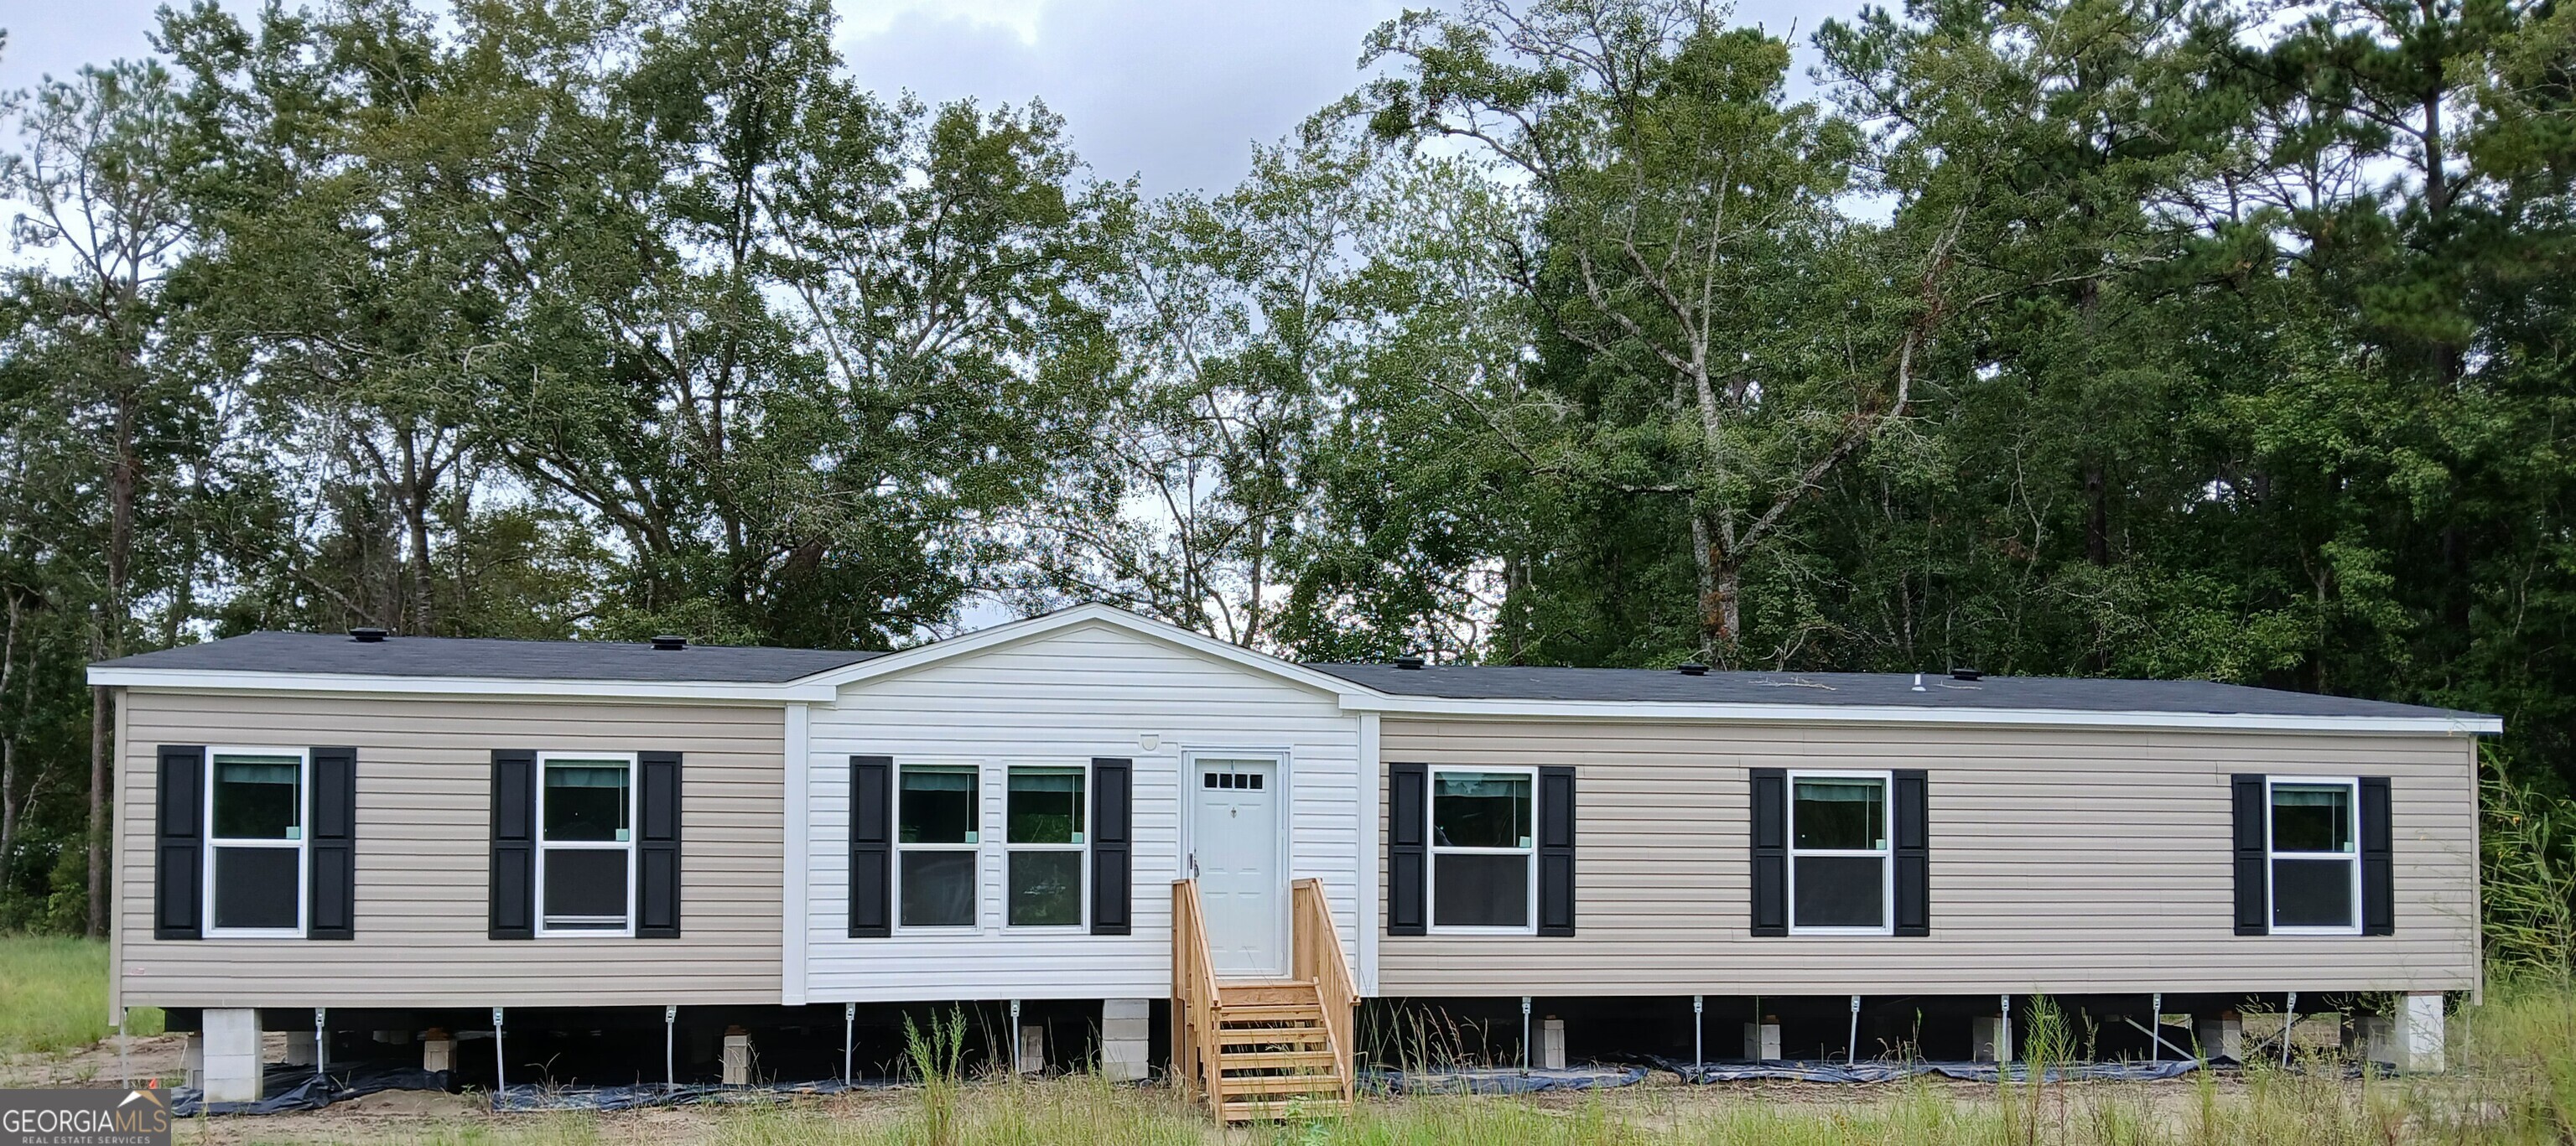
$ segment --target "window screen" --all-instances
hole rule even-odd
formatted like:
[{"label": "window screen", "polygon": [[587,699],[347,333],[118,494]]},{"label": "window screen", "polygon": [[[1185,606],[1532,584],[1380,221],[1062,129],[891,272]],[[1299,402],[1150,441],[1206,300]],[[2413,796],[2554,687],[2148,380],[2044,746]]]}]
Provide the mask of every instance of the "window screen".
[{"label": "window screen", "polygon": [[301,851],[294,848],[218,847],[214,848],[214,927],[225,929],[294,929],[300,926],[299,895],[301,872]]}]

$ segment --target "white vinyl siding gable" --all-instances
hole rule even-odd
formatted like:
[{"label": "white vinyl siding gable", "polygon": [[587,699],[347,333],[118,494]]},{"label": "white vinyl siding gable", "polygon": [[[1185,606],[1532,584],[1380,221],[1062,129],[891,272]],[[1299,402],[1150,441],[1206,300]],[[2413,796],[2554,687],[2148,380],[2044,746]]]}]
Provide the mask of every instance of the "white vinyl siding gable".
[{"label": "white vinyl siding gable", "polygon": [[[1183,755],[1285,757],[1290,879],[1322,879],[1347,953],[1359,961],[1357,890],[1361,864],[1359,716],[1342,713],[1330,694],[1115,626],[1085,623],[844,687],[839,702],[810,711],[806,781],[806,885],[802,895],[803,991],[789,984],[790,1002],[1162,997],[1170,991],[1170,885],[1180,874]],[[974,761],[979,767],[977,923],[970,929],[853,939],[847,936],[850,759],[854,755],[891,757],[898,770],[909,763]],[[1087,768],[1097,758],[1131,759],[1132,923],[1128,936],[1092,935],[1087,876],[1082,927],[1009,925],[1008,782],[1013,769]],[[1085,814],[1094,795],[1086,778]]]}]

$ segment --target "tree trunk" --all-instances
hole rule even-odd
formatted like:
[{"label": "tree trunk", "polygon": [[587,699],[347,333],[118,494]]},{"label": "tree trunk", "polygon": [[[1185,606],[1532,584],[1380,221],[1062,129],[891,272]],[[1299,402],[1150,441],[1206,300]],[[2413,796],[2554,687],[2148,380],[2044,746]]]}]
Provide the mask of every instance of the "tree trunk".
[{"label": "tree trunk", "polygon": [[426,635],[432,631],[433,623],[431,595],[432,569],[430,558],[426,500],[428,496],[416,445],[411,433],[407,431],[402,436],[403,496],[408,552],[405,563],[406,586],[410,617],[405,627],[409,632]]},{"label": "tree trunk", "polygon": [[0,886],[5,886],[14,853],[14,843],[22,805],[17,796],[16,738],[14,731],[0,734]]},{"label": "tree trunk", "polygon": [[[21,802],[18,797],[16,751],[19,723],[13,721],[0,730],[0,888],[4,888],[13,855],[17,826],[21,813]],[[7,628],[4,636],[0,636],[0,705],[7,705],[17,665],[16,652],[23,612],[19,597],[0,589],[6,597]]]},{"label": "tree trunk", "polygon": [[[108,660],[123,655],[134,513],[140,466],[134,439],[136,394],[130,389],[118,395],[114,426],[114,451],[110,484],[111,514],[107,569],[107,601],[98,616],[104,655]],[[110,829],[107,816],[109,782],[107,714],[111,700],[104,686],[93,688],[93,706],[87,854],[87,935],[99,939],[106,935],[106,844]]]},{"label": "tree trunk", "polygon": [[2107,566],[2110,561],[2107,515],[2107,499],[2104,477],[2100,465],[2087,467],[2084,481],[2089,510],[2086,533],[2087,560],[2097,567]]},{"label": "tree trunk", "polygon": [[106,802],[109,749],[109,707],[112,702],[107,686],[93,686],[93,701],[89,823],[87,856],[88,936],[101,939],[106,935],[105,894],[105,836],[107,831]]},{"label": "tree trunk", "polygon": [[1722,668],[1735,666],[1742,635],[1740,610],[1741,584],[1741,558],[1718,536],[1713,536],[1706,522],[1694,513],[1693,529],[1699,560],[1702,590],[1701,627],[1705,655]]}]

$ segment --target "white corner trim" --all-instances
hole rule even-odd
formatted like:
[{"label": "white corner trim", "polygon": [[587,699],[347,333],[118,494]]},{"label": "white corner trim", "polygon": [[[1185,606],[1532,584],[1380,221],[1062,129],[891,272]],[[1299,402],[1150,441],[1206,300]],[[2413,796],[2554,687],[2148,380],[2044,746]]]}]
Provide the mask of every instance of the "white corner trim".
[{"label": "white corner trim", "polygon": [[1379,807],[1384,768],[1381,758],[1381,716],[1375,712],[1358,713],[1359,729],[1358,831],[1359,849],[1357,872],[1357,988],[1362,998],[1379,995],[1379,964],[1380,902],[1378,892],[1382,854],[1379,842]]},{"label": "white corner trim", "polygon": [[803,1006],[807,1000],[807,954],[810,943],[808,883],[810,805],[809,788],[811,769],[808,706],[800,702],[785,706],[783,760],[785,781],[784,816],[785,867],[781,896],[781,940],[782,1006]]},{"label": "white corner trim", "polygon": [[95,667],[86,670],[92,685],[198,692],[249,692],[356,693],[402,695],[456,695],[538,698],[756,702],[829,701],[837,694],[833,688],[791,681],[784,684],[618,681],[254,672]]},{"label": "white corner trim", "polygon": [[1977,725],[2080,727],[2140,729],[2438,734],[2501,734],[2501,718],[2343,716],[1980,708],[1945,709],[1905,706],[1671,703],[1439,698],[1352,693],[1341,700],[1344,711],[1401,715],[1728,723]]},{"label": "white corner trim", "polygon": [[795,685],[833,688],[904,673],[947,660],[1087,625],[1113,628],[1341,698],[1371,695],[1371,690],[1326,673],[1106,605],[1086,604],[914,647],[800,678]]}]

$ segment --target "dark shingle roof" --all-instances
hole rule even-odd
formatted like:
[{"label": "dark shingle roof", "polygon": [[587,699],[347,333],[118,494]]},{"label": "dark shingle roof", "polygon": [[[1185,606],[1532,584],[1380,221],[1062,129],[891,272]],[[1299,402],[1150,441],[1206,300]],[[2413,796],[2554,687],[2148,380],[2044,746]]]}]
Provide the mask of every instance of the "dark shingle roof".
[{"label": "dark shingle roof", "polygon": [[533,641],[472,638],[389,637],[380,643],[361,643],[347,636],[280,632],[258,632],[216,641],[145,653],[107,662],[101,667],[201,671],[684,683],[782,683],[879,656],[878,652],[696,645],[675,651],[655,650],[648,644],[595,641]]},{"label": "dark shingle roof", "polygon": [[1922,675],[1923,692],[1913,691],[1914,674],[1716,672],[1696,677],[1669,670],[1493,666],[1430,666],[1413,671],[1386,664],[1316,664],[1307,667],[1389,694],[1448,699],[1856,706],[2336,717],[2354,716],[2486,719],[2482,715],[2421,706],[2199,681],[1989,676],[1971,683],[1933,672]]}]

